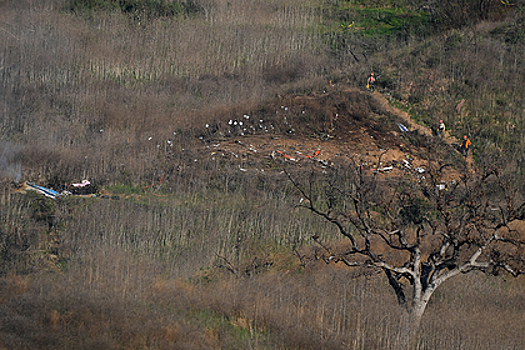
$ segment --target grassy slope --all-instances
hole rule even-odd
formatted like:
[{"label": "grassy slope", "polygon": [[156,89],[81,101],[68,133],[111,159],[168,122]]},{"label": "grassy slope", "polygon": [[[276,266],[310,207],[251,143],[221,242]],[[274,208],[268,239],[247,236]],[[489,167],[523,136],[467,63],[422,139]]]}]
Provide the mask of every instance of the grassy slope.
[{"label": "grassy slope", "polygon": [[[308,237],[321,231],[323,238],[335,243],[336,237],[324,223],[294,209],[297,200],[283,178],[276,175],[245,178],[231,165],[212,162],[193,167],[196,137],[207,132],[205,125],[224,125],[233,117],[267,112],[267,107],[280,104],[275,95],[321,93],[330,79],[341,85],[360,86],[370,69],[378,72],[380,87],[393,103],[410,111],[414,118],[430,126],[443,118],[454,135],[470,134],[477,154],[503,162],[515,159],[522,149],[523,111],[523,21],[517,18],[431,35],[424,27],[428,16],[394,1],[377,1],[368,9],[359,1],[313,2],[281,1],[262,6],[260,1],[221,2],[182,18],[139,18],[116,12],[103,12],[77,16],[61,9],[54,0],[40,3],[1,4],[2,39],[2,153],[11,165],[23,159],[25,179],[59,184],[87,177],[120,194],[121,200],[69,200],[53,202],[36,196],[14,194],[5,181],[1,192],[2,254],[0,345],[9,348],[260,348],[390,348],[397,333],[397,308],[382,305],[389,292],[381,280],[313,264],[301,271],[292,247],[302,254],[314,254]],[[447,323],[429,319],[424,323],[423,348],[515,348],[523,343],[521,284],[472,276],[475,293],[458,283],[444,289],[432,306]],[[171,171],[172,176],[156,192],[145,195],[142,187],[158,183],[160,174]],[[227,268],[239,271],[240,278],[229,278]],[[327,115],[312,116],[313,121],[323,123]],[[464,98],[466,102],[458,114],[454,108]],[[505,302],[493,301],[491,295],[500,295]],[[466,326],[464,334],[454,329]]]}]

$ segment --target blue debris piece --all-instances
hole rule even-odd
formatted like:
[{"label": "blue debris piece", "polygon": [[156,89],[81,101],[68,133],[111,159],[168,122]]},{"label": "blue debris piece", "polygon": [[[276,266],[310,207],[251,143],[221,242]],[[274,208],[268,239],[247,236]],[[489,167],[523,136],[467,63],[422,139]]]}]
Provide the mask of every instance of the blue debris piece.
[{"label": "blue debris piece", "polygon": [[409,131],[408,128],[403,125],[399,123],[397,123],[397,124],[401,130],[401,131],[405,132]]},{"label": "blue debris piece", "polygon": [[54,199],[58,196],[60,196],[60,193],[51,189],[46,188],[35,184],[30,182],[26,182],[26,188],[30,190],[32,190],[51,198]]}]

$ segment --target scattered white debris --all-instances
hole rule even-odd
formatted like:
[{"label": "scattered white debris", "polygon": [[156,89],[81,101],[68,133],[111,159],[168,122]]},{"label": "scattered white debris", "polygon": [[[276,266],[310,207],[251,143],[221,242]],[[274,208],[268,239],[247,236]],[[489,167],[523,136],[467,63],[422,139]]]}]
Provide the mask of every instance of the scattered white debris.
[{"label": "scattered white debris", "polygon": [[89,180],[84,180],[80,183],[72,183],[71,186],[79,188],[77,187],[85,187],[91,184]]},{"label": "scattered white debris", "polygon": [[416,171],[421,174],[421,173],[425,172],[425,169],[421,168],[422,167],[419,167],[415,168],[415,170]]}]

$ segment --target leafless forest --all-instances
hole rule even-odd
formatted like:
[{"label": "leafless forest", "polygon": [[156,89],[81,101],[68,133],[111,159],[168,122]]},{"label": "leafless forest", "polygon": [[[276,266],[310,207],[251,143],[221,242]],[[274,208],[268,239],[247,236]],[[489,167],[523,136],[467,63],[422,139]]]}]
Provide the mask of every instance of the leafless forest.
[{"label": "leafless forest", "polygon": [[[0,0],[0,349],[400,349],[404,314],[386,280],[373,269],[360,269],[322,262],[318,240],[331,247],[345,247],[347,241],[332,224],[298,206],[304,199],[285,173],[306,183],[311,173],[330,169],[290,167],[266,155],[242,161],[215,155],[214,145],[228,142],[229,133],[242,132],[242,143],[250,145],[249,136],[270,135],[276,139],[310,140],[329,118],[322,113],[327,90],[340,97],[347,88],[362,89],[370,70],[378,73],[377,89],[398,109],[409,113],[413,120],[431,129],[442,118],[451,137],[469,136],[473,143],[471,161],[480,169],[509,170],[513,175],[515,197],[523,199],[525,139],[525,2],[480,1],[350,0],[181,0],[177,1],[43,0]],[[523,277],[474,273],[454,278],[436,290],[422,319],[416,342],[416,349],[522,349],[525,342],[525,282]],[[53,200],[32,192],[21,194],[17,190],[25,180],[54,189],[89,178],[98,196],[62,196]],[[309,98],[314,113],[277,119],[275,109],[298,96]],[[407,141],[422,155],[431,154],[456,165],[459,173],[471,169],[415,137]],[[378,107],[365,98],[356,101],[353,114],[362,118],[377,114]],[[231,128],[231,120],[249,121],[258,120],[247,133]],[[258,170],[246,170],[254,162]],[[337,105],[348,103],[341,97]]]}]

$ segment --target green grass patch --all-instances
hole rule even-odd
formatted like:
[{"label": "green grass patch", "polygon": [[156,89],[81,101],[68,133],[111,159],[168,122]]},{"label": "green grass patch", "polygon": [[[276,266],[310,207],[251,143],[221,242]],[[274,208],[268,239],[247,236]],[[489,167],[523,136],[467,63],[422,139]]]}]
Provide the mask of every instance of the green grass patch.
[{"label": "green grass patch", "polygon": [[328,20],[326,24],[326,29],[333,31],[341,31],[347,33],[356,33],[361,35],[370,37],[414,34],[421,35],[426,35],[430,26],[430,15],[424,11],[415,11],[406,6],[391,7],[389,2],[384,2],[376,4],[379,7],[363,7],[354,3],[350,4],[345,4],[331,7],[325,10]]},{"label": "green grass patch", "polygon": [[113,194],[126,196],[124,195],[141,195],[145,194],[145,193],[142,187],[133,185],[125,185],[117,184],[115,185],[107,186],[106,189],[109,192]]},{"label": "green grass patch", "polygon": [[425,13],[407,12],[388,9],[369,9],[361,11],[360,19],[358,21],[359,25],[362,29],[361,32],[363,35],[374,36],[379,36],[418,33],[418,35],[425,34],[426,29],[429,24],[429,16]]}]

